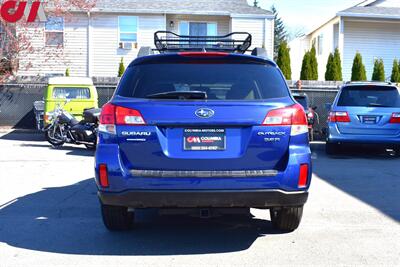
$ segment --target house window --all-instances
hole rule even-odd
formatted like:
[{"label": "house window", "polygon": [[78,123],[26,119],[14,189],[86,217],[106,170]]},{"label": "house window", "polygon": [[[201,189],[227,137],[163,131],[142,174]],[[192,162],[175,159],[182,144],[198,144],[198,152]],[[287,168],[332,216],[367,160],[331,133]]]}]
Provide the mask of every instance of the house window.
[{"label": "house window", "polygon": [[137,27],[138,21],[136,16],[119,16],[119,42],[137,42]]},{"label": "house window", "polygon": [[45,38],[46,46],[63,46],[64,40],[64,19],[61,17],[48,17],[46,22],[45,25]]},{"label": "house window", "polygon": [[217,35],[217,23],[196,22],[192,22],[182,21],[179,24],[179,32],[181,35],[202,36],[213,36]]},{"label": "house window", "polygon": [[322,34],[318,36],[317,40],[317,44],[318,54],[321,55],[323,54],[323,36]]}]

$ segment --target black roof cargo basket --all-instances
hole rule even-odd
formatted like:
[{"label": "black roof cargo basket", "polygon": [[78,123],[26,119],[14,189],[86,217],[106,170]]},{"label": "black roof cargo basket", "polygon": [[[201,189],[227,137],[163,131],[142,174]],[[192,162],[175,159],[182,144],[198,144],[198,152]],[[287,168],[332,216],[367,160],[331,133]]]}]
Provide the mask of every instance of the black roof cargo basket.
[{"label": "black roof cargo basket", "polygon": [[235,32],[222,36],[201,36],[179,35],[170,31],[158,31],[154,33],[154,43],[157,51],[161,53],[170,52],[199,51],[227,52],[230,53],[239,53],[244,54],[250,47],[252,43],[252,35],[246,32]]}]

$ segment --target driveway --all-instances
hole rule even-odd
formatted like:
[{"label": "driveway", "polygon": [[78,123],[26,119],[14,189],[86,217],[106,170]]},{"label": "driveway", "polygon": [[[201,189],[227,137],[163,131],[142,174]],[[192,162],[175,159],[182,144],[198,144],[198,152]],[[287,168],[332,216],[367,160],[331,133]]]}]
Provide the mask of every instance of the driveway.
[{"label": "driveway", "polygon": [[202,219],[185,216],[159,216],[156,210],[138,211],[138,223],[135,230],[123,233],[110,233],[102,225],[93,177],[93,152],[77,146],[66,146],[60,149],[53,149],[43,140],[41,135],[16,131],[0,134],[0,266],[45,266],[52,265],[95,266],[105,265],[110,266],[250,266],[283,265],[400,265],[400,160],[385,153],[374,151],[352,151],[344,155],[329,158],[323,151],[323,144],[313,144],[314,173],[311,191],[300,228],[296,232],[283,234],[273,230],[266,210],[251,210],[252,216],[241,215],[210,219]]}]

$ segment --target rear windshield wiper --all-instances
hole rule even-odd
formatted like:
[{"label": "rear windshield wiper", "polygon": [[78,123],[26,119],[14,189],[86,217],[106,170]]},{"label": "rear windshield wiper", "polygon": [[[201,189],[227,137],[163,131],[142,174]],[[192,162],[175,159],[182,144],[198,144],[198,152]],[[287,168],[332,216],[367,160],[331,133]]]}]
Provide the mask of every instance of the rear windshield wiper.
[{"label": "rear windshield wiper", "polygon": [[389,106],[377,103],[370,103],[369,102],[368,107],[391,107]]},{"label": "rear windshield wiper", "polygon": [[203,91],[170,91],[168,92],[160,93],[147,95],[145,98],[154,99],[179,99],[183,100],[194,99],[207,99],[207,93]]}]

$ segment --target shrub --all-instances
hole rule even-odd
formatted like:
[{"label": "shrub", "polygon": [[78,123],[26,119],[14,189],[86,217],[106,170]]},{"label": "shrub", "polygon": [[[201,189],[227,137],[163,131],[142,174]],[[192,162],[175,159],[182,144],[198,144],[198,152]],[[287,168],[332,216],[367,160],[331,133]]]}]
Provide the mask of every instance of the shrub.
[{"label": "shrub", "polygon": [[316,52],[315,45],[313,45],[310,51],[310,61],[311,71],[312,75],[310,80],[318,80],[318,64],[316,56]]},{"label": "shrub", "polygon": [[386,77],[385,76],[384,64],[382,59],[376,59],[374,62],[374,68],[372,77],[372,81],[385,81]]},{"label": "shrub", "polygon": [[123,73],[125,72],[125,68],[123,60],[123,57],[121,57],[121,60],[119,64],[118,75],[118,77],[122,77]]},{"label": "shrub", "polygon": [[366,76],[366,72],[365,67],[362,61],[362,57],[360,53],[357,52],[353,61],[352,72],[351,81],[365,81],[367,80]]},{"label": "shrub", "polygon": [[399,63],[397,59],[394,59],[393,64],[391,79],[391,82],[399,83],[400,81],[400,68]]},{"label": "shrub", "polygon": [[70,70],[68,67],[65,72],[65,76],[68,77],[70,76]]},{"label": "shrub", "polygon": [[326,67],[325,78],[326,81],[334,81],[336,76],[335,73],[336,70],[334,56],[331,52],[330,55],[329,55]]},{"label": "shrub", "polygon": [[342,71],[340,54],[338,49],[336,47],[334,54],[331,53],[328,58],[327,67],[326,66],[325,80],[328,81],[342,81]]},{"label": "shrub", "polygon": [[343,80],[342,71],[341,56],[338,48],[336,48],[334,54],[334,60],[336,69],[335,72],[335,81],[341,81]]},{"label": "shrub", "polygon": [[285,77],[287,80],[291,80],[291,66],[290,53],[290,49],[288,46],[286,41],[283,41],[279,46],[278,52],[277,63],[277,64],[283,73]]},{"label": "shrub", "polygon": [[303,58],[301,72],[300,79],[303,80],[311,80],[312,78],[312,72],[310,60],[310,52],[306,52]]}]

